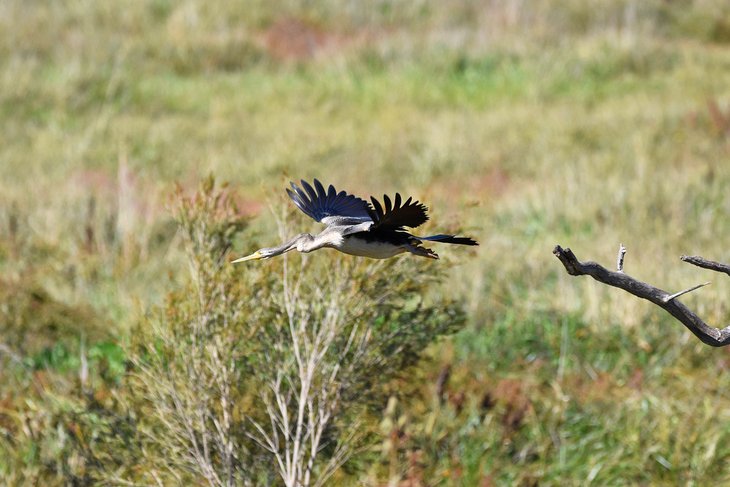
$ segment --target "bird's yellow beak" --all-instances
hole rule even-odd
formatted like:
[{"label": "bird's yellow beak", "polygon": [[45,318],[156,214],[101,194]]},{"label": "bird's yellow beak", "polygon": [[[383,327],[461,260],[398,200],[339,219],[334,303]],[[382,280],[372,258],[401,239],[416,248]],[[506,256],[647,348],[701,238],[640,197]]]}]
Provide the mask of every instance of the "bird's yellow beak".
[{"label": "bird's yellow beak", "polygon": [[263,258],[263,255],[258,251],[256,251],[256,252],[252,254],[235,260],[230,263],[238,263],[247,261],[252,260],[258,260]]}]

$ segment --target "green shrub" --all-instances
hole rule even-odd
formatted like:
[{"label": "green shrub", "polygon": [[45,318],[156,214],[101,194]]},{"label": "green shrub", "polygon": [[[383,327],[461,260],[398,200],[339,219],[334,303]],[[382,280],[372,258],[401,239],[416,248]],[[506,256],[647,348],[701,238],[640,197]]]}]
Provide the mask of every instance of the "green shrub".
[{"label": "green shrub", "polygon": [[453,302],[428,303],[422,296],[438,276],[432,263],[399,258],[389,261],[365,261],[322,251],[312,256],[288,256],[248,266],[230,266],[227,255],[234,238],[244,227],[227,188],[217,188],[210,178],[193,198],[181,197],[175,214],[185,240],[192,278],[185,288],[170,295],[163,309],[138,329],[133,350],[134,369],[129,384],[140,418],[140,448],[147,453],[144,477],[181,481],[205,481],[211,485],[262,484],[319,485],[352,456],[367,446],[376,421],[368,421],[385,406],[393,379],[416,362],[421,352],[438,337],[457,330],[465,318]]}]

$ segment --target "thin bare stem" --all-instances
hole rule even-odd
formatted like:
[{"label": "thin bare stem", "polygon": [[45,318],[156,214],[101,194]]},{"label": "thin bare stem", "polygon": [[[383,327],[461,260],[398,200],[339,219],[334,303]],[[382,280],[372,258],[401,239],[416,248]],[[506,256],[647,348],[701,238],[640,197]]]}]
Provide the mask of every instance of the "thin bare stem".
[{"label": "thin bare stem", "polygon": [[664,298],[664,301],[667,302],[672,300],[678,297],[698,289],[707,285],[711,284],[711,282],[704,282],[706,283],[699,284],[673,294]]},{"label": "thin bare stem", "polygon": [[626,250],[625,246],[621,243],[620,243],[618,252],[617,261],[617,272],[623,272],[624,262],[624,258],[627,250]]}]

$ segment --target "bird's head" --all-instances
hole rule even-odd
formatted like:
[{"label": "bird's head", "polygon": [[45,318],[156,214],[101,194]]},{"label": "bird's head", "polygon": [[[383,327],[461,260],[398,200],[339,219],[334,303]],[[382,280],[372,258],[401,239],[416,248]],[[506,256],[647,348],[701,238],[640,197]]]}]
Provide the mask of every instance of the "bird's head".
[{"label": "bird's head", "polygon": [[237,263],[252,260],[259,260],[266,259],[283,254],[296,248],[301,242],[312,241],[312,236],[308,234],[299,234],[291,240],[277,247],[267,248],[262,248],[250,255],[232,261],[232,263]]},{"label": "bird's head", "polygon": [[232,261],[231,263],[238,263],[253,260],[259,260],[268,259],[282,252],[276,252],[277,249],[271,248],[262,248],[253,253],[249,255]]}]

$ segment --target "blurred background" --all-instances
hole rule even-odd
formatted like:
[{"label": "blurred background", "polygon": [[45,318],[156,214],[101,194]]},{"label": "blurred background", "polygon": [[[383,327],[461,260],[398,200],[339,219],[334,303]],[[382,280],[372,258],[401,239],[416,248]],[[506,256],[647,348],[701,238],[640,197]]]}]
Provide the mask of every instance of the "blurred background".
[{"label": "blurred background", "polygon": [[[423,232],[462,232],[482,242],[478,249],[440,248],[447,279],[436,292],[462,301],[469,317],[465,329],[429,350],[403,395],[383,408],[379,463],[364,469],[356,483],[374,485],[517,485],[730,484],[730,350],[708,348],[659,308],[588,278],[570,278],[550,251],[557,244],[571,247],[579,257],[613,267],[619,242],[627,246],[626,273],[672,292],[709,280],[712,285],[681,299],[709,323],[724,327],[730,315],[730,278],[681,263],[682,253],[730,263],[730,4],[723,0],[515,0],[228,2],[141,0],[126,2],[3,0],[0,9],[0,433],[0,473],[23,470],[26,479],[64,479],[52,465],[64,448],[57,414],[86,359],[101,374],[100,397],[113,391],[124,369],[124,346],[134,325],[186,277],[188,271],[168,206],[175,183],[192,189],[210,172],[239,192],[239,205],[252,226],[234,250],[247,253],[278,238],[269,213],[286,204],[283,186],[291,180],[316,178],[358,195],[408,194],[430,206],[432,219]],[[294,219],[305,231],[311,223],[298,213]]]}]

